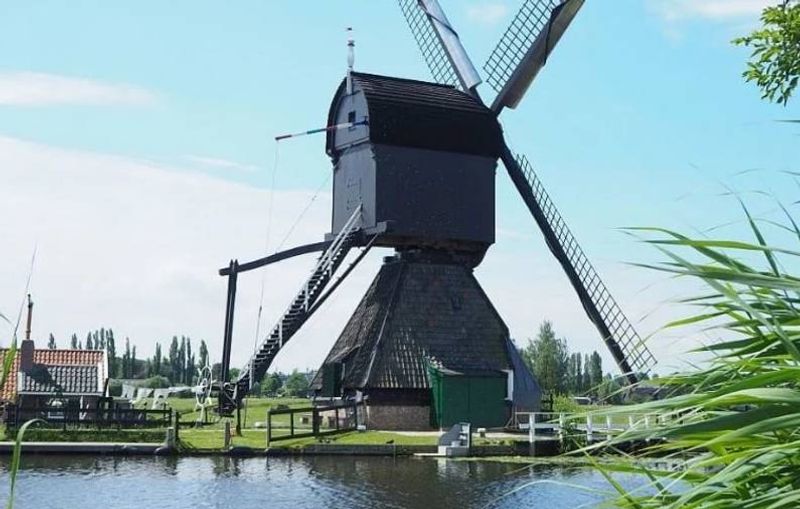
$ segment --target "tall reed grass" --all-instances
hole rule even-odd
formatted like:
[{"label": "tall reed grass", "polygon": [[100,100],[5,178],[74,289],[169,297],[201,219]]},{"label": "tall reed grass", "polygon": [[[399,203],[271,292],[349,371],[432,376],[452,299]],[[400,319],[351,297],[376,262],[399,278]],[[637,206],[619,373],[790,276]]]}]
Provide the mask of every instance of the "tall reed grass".
[{"label": "tall reed grass", "polygon": [[[652,461],[630,457],[598,467],[619,491],[616,506],[642,508],[779,508],[800,507],[800,277],[790,271],[800,263],[800,228],[787,211],[785,224],[771,223],[790,235],[796,246],[778,247],[766,242],[763,223],[757,223],[745,208],[745,213],[753,238],[749,242],[691,238],[663,229],[639,229],[666,258],[666,262],[650,268],[703,282],[707,292],[687,301],[697,309],[697,313],[667,325],[671,328],[700,325],[716,333],[720,340],[701,349],[711,360],[695,371],[661,378],[659,382],[670,395],[664,399],[624,409],[664,415],[655,428],[628,431],[604,444],[612,446],[630,440],[653,440],[649,452],[659,456],[672,467],[654,467]],[[645,490],[630,492],[622,489],[609,474],[615,471],[643,474],[650,480]]]}]

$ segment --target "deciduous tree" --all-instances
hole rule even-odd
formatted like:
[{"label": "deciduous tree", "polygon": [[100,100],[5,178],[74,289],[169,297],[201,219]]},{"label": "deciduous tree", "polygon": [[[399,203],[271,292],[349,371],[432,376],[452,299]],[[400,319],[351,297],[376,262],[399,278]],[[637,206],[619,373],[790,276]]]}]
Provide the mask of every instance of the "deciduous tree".
[{"label": "deciduous tree", "polygon": [[310,386],[308,379],[304,373],[300,373],[296,368],[288,377],[284,385],[286,395],[290,397],[306,397]]},{"label": "deciduous tree", "polygon": [[537,379],[543,391],[553,393],[563,393],[567,390],[565,382],[565,377],[567,370],[567,363],[568,353],[565,340],[557,338],[550,321],[544,321],[541,326],[535,340],[530,340],[523,353],[523,357]]},{"label": "deciduous tree", "polygon": [[263,396],[267,396],[272,397],[277,396],[282,386],[282,380],[279,374],[275,372],[266,375],[261,383],[261,391]]},{"label": "deciduous tree", "polygon": [[204,368],[209,363],[208,350],[207,346],[205,341],[201,339],[199,350],[199,360],[198,364],[200,368]]},{"label": "deciduous tree", "polygon": [[751,57],[743,76],[747,81],[755,83],[761,90],[764,99],[786,105],[800,81],[800,0],[785,0],[779,4],[764,8],[761,20],[763,25],[749,35],[734,40],[735,44],[746,46],[752,49]]}]

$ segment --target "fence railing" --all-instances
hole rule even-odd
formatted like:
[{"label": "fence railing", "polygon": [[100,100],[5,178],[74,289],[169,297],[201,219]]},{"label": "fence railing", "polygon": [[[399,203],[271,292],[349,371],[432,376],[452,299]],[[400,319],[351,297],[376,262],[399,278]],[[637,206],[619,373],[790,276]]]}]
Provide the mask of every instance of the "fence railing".
[{"label": "fence railing", "polygon": [[42,427],[81,428],[95,428],[99,429],[108,428],[165,428],[171,426],[173,422],[173,413],[172,409],[98,408],[80,408],[57,406],[44,406],[28,407],[9,404],[6,408],[6,426],[10,428],[17,428],[25,422],[32,419],[39,419],[43,421]]},{"label": "fence railing", "polygon": [[359,423],[363,421],[359,414],[359,404],[355,402],[298,408],[274,409],[269,409],[266,416],[267,436],[267,446],[270,442],[330,434],[342,431],[351,431],[357,429]]},{"label": "fence railing", "polygon": [[576,434],[585,435],[587,441],[603,440],[630,430],[645,430],[653,428],[673,417],[664,414],[650,413],[580,413],[535,412],[537,413],[517,413],[515,417],[519,429],[528,431],[529,442],[533,442],[539,439],[554,438],[564,440],[567,434]]}]

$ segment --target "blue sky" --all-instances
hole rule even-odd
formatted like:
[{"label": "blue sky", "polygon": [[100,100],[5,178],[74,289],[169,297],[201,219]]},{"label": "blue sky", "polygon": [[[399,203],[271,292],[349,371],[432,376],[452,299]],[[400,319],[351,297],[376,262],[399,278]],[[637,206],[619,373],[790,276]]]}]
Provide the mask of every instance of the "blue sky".
[{"label": "blue sky", "polygon": [[[274,135],[323,126],[331,97],[346,68],[345,27],[355,28],[357,70],[429,80],[428,73],[395,1],[281,2],[244,1],[229,5],[197,0],[168,2],[21,2],[4,6],[0,26],[0,172],[7,184],[0,233],[15,241],[4,270],[0,310],[10,314],[18,304],[32,245],[41,245],[34,285],[43,304],[36,321],[42,330],[62,336],[109,324],[150,353],[152,342],[178,333],[207,338],[215,353],[222,322],[223,285],[213,273],[231,257],[252,258],[264,251],[266,225],[270,223],[273,250],[331,172],[320,136],[283,143],[273,190]],[[623,262],[657,260],[657,255],[616,229],[623,226],[657,225],[692,232],[730,223],[720,234],[745,236],[744,225],[728,190],[741,192],[759,216],[775,215],[774,197],[791,204],[798,191],[795,182],[783,172],[798,169],[798,130],[775,120],[800,117],[796,104],[786,109],[760,101],[758,90],[740,79],[748,51],[731,46],[730,39],[754,27],[764,0],[589,0],[517,111],[506,111],[501,118],[512,145],[531,159],[569,224],[620,300],[645,333],[677,312],[665,303],[688,289],[661,276],[634,270]],[[530,219],[500,168],[498,172],[498,242],[477,274],[518,339],[529,337],[542,319],[551,318],[577,349],[601,348],[557,266],[549,258]],[[520,4],[515,0],[441,0],[477,66],[481,66]],[[316,367],[379,265],[378,255],[342,289],[342,297],[278,363],[278,367]],[[266,323],[280,312],[312,262],[306,258],[267,275]],[[327,225],[329,198],[325,187],[289,238],[288,245],[318,239]],[[251,344],[261,276],[244,291],[239,329]],[[674,337],[654,347],[669,365],[675,358]],[[233,354],[240,362],[248,356],[246,346]]]}]

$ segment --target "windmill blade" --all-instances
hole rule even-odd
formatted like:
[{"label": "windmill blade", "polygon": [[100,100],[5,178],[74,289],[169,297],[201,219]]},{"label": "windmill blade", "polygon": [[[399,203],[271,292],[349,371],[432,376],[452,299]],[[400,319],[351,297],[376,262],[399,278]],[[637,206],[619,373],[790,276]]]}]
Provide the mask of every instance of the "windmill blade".
[{"label": "windmill blade", "polygon": [[621,371],[632,384],[638,381],[637,373],[647,373],[655,364],[654,357],[614,299],[579,245],[525,157],[515,157],[506,146],[501,157],[511,178],[544,235],[547,245],[562,266],[575,290],[588,316],[600,333]]},{"label": "windmill blade", "polygon": [[546,64],[548,57],[584,3],[584,0],[526,0],[502,38],[491,54],[484,67],[487,74],[487,81],[498,94],[492,105],[492,110],[499,114],[503,107],[516,108],[532,82],[542,67]]},{"label": "windmill blade", "polygon": [[452,85],[463,89],[468,92],[472,91],[481,83],[481,79],[461,43],[457,33],[450,24],[443,10],[437,0],[397,0],[435,81],[439,83]]}]

